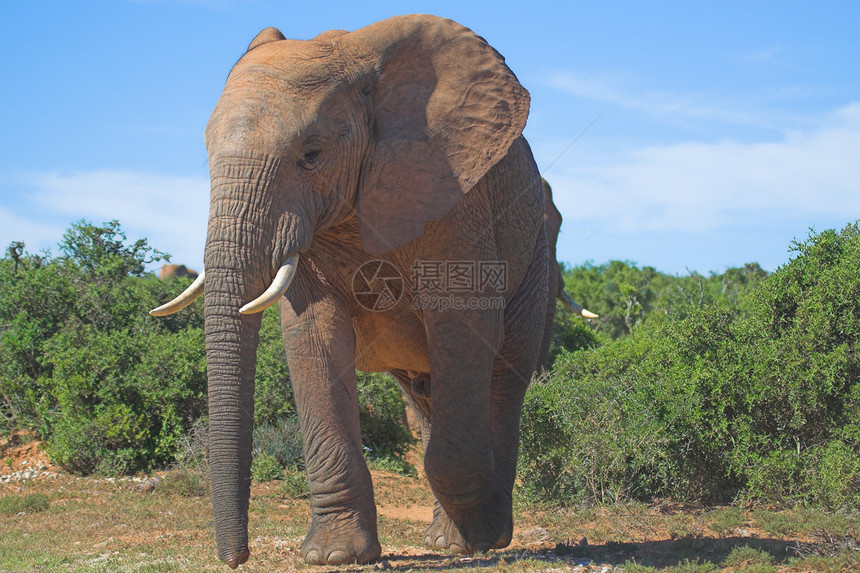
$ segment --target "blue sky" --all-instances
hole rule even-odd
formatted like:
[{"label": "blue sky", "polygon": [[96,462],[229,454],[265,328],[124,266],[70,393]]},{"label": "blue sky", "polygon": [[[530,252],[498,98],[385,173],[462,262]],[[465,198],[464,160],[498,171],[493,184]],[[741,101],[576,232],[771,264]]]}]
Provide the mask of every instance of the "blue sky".
[{"label": "blue sky", "polygon": [[790,241],[806,237],[809,228],[839,228],[860,217],[860,3],[856,2],[362,2],[157,2],[52,2],[1,0],[0,5],[0,248],[22,239],[30,251],[55,247],[70,222],[85,218],[95,223],[118,218],[130,238],[147,237],[152,245],[173,254],[173,261],[201,267],[208,206],[208,170],[202,132],[229,70],[259,30],[273,24],[291,38],[310,38],[327,29],[355,29],[396,14],[423,12],[450,17],[474,29],[502,53],[533,99],[526,135],[564,217],[558,258],[573,264],[628,260],[674,274],[717,271],[755,261],[770,271],[787,261]]}]

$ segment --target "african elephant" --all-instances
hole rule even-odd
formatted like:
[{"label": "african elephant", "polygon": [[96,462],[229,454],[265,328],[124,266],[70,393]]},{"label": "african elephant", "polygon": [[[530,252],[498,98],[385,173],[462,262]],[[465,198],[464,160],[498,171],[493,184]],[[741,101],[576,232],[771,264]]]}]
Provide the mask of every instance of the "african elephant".
[{"label": "african elephant", "polygon": [[549,370],[549,353],[552,340],[554,320],[556,312],[556,298],[571,312],[584,318],[595,319],[599,316],[584,308],[573,299],[564,289],[563,271],[561,265],[557,262],[556,245],[562,222],[562,216],[553,201],[551,185],[542,178],[542,186],[544,194],[544,221],[547,235],[549,263],[548,274],[548,294],[544,330],[539,357],[539,363],[543,369]]},{"label": "african elephant", "polygon": [[159,271],[158,276],[159,280],[166,280],[175,277],[187,277],[191,279],[195,279],[200,275],[194,270],[189,268],[184,265],[174,264],[164,264]]},{"label": "african elephant", "polygon": [[203,272],[181,297],[151,312],[157,316],[174,312],[204,292],[209,411],[209,453],[216,538],[220,558],[234,568],[248,559],[248,523],[255,361],[261,310],[279,301],[284,343],[300,421],[310,492],[312,524],[300,551],[309,564],[368,562],[380,556],[372,485],[360,443],[355,370],[393,372],[419,409],[422,427],[426,428],[425,471],[438,504],[424,542],[464,553],[509,545],[513,531],[511,498],[516,469],[520,413],[524,394],[538,362],[547,304],[547,247],[541,179],[523,133],[530,97],[496,51],[472,31],[449,20],[424,15],[395,17],[352,32],[330,31],[308,41],[287,40],[276,28],[263,29],[232,69],[205,131],[211,178],[211,199]]}]

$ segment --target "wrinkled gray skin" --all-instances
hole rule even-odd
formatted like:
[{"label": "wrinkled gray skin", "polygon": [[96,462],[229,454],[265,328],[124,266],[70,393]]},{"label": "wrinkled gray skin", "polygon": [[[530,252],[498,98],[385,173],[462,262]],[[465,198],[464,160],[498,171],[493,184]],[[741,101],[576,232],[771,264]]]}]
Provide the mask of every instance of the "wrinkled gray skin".
[{"label": "wrinkled gray skin", "polygon": [[[424,429],[425,469],[438,506],[424,540],[431,546],[469,553],[508,545],[512,534],[511,494],[515,476],[521,403],[538,361],[547,305],[547,249],[541,180],[522,131],[528,112],[528,94],[485,40],[453,22],[425,15],[392,18],[351,33],[332,31],[309,41],[288,41],[275,29],[263,30],[231,72],[206,130],[212,187],[205,259],[205,328],[209,392],[212,499],[219,556],[233,568],[248,560],[248,521],[255,359],[261,315],[241,315],[239,308],[265,291],[283,260],[300,254],[296,275],[280,304],[284,342],[301,425],[310,487],[312,525],[300,551],[309,564],[367,563],[380,555],[373,492],[360,441],[355,370],[393,372],[405,389]],[[451,310],[413,307],[419,290],[412,272],[417,261],[492,261],[506,265],[506,290],[456,293],[461,300],[479,309]],[[400,302],[380,313],[363,308],[352,293],[353,278],[362,263],[375,260],[390,262],[404,280]],[[482,305],[495,295],[504,299],[499,308]]]},{"label": "wrinkled gray skin", "polygon": [[552,190],[548,182],[542,180],[545,204],[544,219],[548,245],[548,294],[544,329],[539,356],[539,365],[545,370],[549,371],[549,352],[552,340],[554,320],[556,312],[556,299],[563,301],[564,289],[563,272],[561,266],[557,261],[556,245],[562,222],[562,216],[553,202]]}]

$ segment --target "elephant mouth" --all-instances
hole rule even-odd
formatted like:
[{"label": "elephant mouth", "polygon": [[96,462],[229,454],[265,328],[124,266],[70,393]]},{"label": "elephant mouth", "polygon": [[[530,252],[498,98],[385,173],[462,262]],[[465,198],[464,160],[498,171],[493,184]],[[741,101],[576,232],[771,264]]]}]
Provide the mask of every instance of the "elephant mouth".
[{"label": "elephant mouth", "polygon": [[[258,297],[240,308],[239,313],[245,315],[259,313],[276,303],[287,291],[295,275],[300,255],[294,254],[286,259],[281,265],[269,287]],[[150,311],[150,315],[159,317],[175,313],[189,305],[204,292],[205,269],[187,289],[173,300]]]}]

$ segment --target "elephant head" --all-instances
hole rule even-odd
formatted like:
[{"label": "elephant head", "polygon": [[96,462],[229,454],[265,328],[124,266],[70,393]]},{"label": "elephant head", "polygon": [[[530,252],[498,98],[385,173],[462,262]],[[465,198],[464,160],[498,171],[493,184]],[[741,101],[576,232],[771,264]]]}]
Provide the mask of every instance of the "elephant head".
[{"label": "elephant head", "polygon": [[194,270],[189,268],[184,265],[174,264],[164,264],[159,271],[158,276],[159,280],[165,280],[176,277],[187,277],[191,279],[195,279],[200,275]]},{"label": "elephant head", "polygon": [[428,222],[442,218],[506,153],[525,125],[530,97],[498,54],[479,36],[451,21],[429,16],[395,17],[353,32],[331,31],[308,41],[287,40],[276,28],[263,29],[232,69],[205,132],[211,177],[211,200],[204,262],[205,270],[181,297],[151,312],[156,316],[177,311],[205,291],[205,330],[209,392],[212,499],[219,556],[233,568],[248,558],[247,521],[250,481],[255,360],[261,311],[284,296],[298,267],[312,263],[302,257],[320,233],[357,216],[363,251],[378,256],[419,238]]}]

